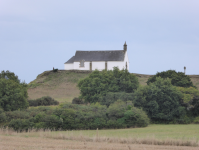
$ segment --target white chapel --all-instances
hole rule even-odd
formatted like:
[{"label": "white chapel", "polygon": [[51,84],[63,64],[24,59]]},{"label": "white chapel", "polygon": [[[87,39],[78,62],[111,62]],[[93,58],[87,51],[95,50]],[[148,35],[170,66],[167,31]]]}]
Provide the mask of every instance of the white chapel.
[{"label": "white chapel", "polygon": [[75,56],[71,57],[68,61],[64,63],[64,66],[65,70],[89,70],[91,71],[97,69],[100,71],[105,69],[108,70],[113,70],[113,67],[118,67],[120,70],[125,69],[129,70],[129,61],[127,53],[127,46],[126,41],[125,44],[123,46],[123,50],[118,50],[96,51],[76,51]]}]

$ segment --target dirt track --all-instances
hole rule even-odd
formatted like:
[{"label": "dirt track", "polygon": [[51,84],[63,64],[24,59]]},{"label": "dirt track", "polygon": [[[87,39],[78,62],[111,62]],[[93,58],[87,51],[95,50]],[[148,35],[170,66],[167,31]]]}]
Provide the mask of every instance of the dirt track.
[{"label": "dirt track", "polygon": [[0,150],[198,150],[199,148],[199,147],[195,147],[177,146],[166,146],[162,145],[162,146],[157,145],[153,145],[133,144],[122,144],[102,142],[82,142],[78,141],[62,140],[51,139],[38,137],[30,137],[10,136],[0,136]]}]

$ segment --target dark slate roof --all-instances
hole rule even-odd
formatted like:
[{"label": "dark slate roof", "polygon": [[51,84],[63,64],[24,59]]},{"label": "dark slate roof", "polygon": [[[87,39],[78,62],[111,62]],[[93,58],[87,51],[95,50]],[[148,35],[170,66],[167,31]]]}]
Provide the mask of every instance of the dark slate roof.
[{"label": "dark slate roof", "polygon": [[88,61],[123,61],[124,59],[124,50],[114,50],[110,51],[111,50],[107,51],[76,51],[76,52],[75,56],[74,56],[65,63],[71,63],[83,60]]},{"label": "dark slate roof", "polygon": [[70,58],[66,63],[73,63],[74,61],[75,56],[74,56]]}]

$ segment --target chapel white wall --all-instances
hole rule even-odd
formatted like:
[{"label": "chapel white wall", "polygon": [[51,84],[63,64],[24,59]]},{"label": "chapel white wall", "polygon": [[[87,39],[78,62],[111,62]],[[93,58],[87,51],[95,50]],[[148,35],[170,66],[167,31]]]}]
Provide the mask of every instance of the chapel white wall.
[{"label": "chapel white wall", "polygon": [[66,63],[68,64],[64,64],[65,71],[66,70],[73,70],[74,68],[74,64],[72,63]]},{"label": "chapel white wall", "polygon": [[[120,70],[125,69],[126,69],[126,61],[127,63],[127,70],[129,70],[129,61],[128,57],[127,52],[125,54],[124,61],[107,61],[107,69],[109,70],[113,70],[113,67],[118,67]],[[78,67],[80,66],[80,62],[74,62],[72,65],[72,63],[70,64],[66,63],[68,64],[64,64],[65,70],[90,70],[90,62],[85,62],[84,65],[86,66],[82,67]],[[93,70],[97,69],[101,71],[101,70],[105,69],[105,61],[93,61],[92,64],[92,70]]]},{"label": "chapel white wall", "polygon": [[124,64],[126,70],[126,61],[127,63],[127,70],[129,70],[129,61],[127,52],[125,53]]},{"label": "chapel white wall", "polygon": [[92,63],[92,70],[98,69],[99,71],[103,71],[101,70],[105,69],[105,61],[95,61],[93,62]]},{"label": "chapel white wall", "polygon": [[124,62],[122,61],[109,61],[108,60],[107,65],[108,70],[113,70],[113,67],[118,67],[121,71],[124,67]]},{"label": "chapel white wall", "polygon": [[74,62],[74,69],[77,70],[90,70],[90,62],[84,62],[84,67],[80,67],[80,62]]}]

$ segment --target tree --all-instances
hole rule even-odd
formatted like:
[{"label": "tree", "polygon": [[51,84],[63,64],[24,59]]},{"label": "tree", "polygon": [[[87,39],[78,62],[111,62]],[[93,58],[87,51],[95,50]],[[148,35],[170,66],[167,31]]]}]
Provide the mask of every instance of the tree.
[{"label": "tree", "polygon": [[148,85],[137,89],[134,94],[134,106],[136,107],[143,108],[143,109],[153,121],[164,122],[169,122],[175,119],[176,118],[180,118],[183,113],[181,112],[185,111],[185,108],[180,105],[180,102],[183,96],[181,92],[176,87],[171,84],[171,80],[167,78],[165,79],[164,79],[160,77],[156,77],[155,82],[151,83]]},{"label": "tree", "polygon": [[20,81],[17,76],[13,75],[15,74],[8,71],[5,72],[3,70],[0,75],[0,108],[4,109],[6,111],[11,111],[19,109],[24,109],[28,107],[27,96],[28,98],[27,89],[27,84],[23,83],[20,83]]},{"label": "tree", "polygon": [[198,116],[199,114],[199,91],[196,89],[192,87],[187,88],[181,87],[177,87],[179,91],[181,91],[183,95],[183,97],[181,103],[182,106],[186,107],[187,111],[189,111],[193,114],[190,115],[194,116]]},{"label": "tree", "polygon": [[112,70],[107,71],[105,70],[101,71],[101,72],[97,70],[93,71],[88,77],[79,81],[78,86],[80,90],[81,94],[80,98],[84,99],[86,103],[87,102],[92,103],[98,102],[99,98],[104,96],[108,93],[106,92],[122,92],[131,93],[138,88],[139,85],[137,77],[135,75],[131,74],[126,70],[120,70],[116,67]]},{"label": "tree", "polygon": [[9,79],[15,81],[16,83],[20,83],[20,79],[19,81],[18,76],[14,74],[14,73],[7,70],[5,73],[4,69],[0,74],[0,78]]},{"label": "tree", "polygon": [[186,75],[182,72],[177,72],[174,70],[167,70],[169,71],[158,72],[155,76],[151,77],[148,79],[147,83],[149,86],[149,83],[152,83],[156,81],[156,77],[160,77],[166,79],[166,78],[170,78],[171,80],[171,84],[175,86],[186,87],[192,87],[196,88],[193,84],[189,76]]}]

